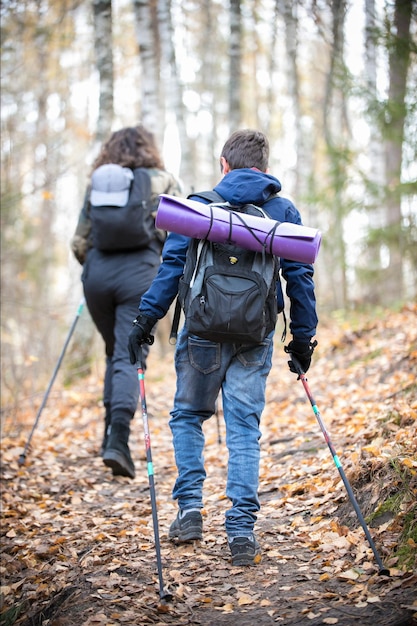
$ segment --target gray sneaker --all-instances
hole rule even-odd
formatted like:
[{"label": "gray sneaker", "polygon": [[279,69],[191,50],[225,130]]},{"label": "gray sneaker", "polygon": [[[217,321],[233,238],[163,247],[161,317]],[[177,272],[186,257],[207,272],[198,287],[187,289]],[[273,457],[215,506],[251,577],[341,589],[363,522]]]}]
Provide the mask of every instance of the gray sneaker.
[{"label": "gray sneaker", "polygon": [[232,566],[249,566],[258,564],[261,560],[261,553],[260,546],[253,535],[252,538],[244,537],[236,537],[228,543],[231,551],[232,561]]},{"label": "gray sneaker", "polygon": [[179,542],[185,542],[195,540],[202,540],[202,524],[203,526],[201,511],[191,511],[187,513],[186,512],[182,518],[179,513],[174,521],[171,525],[169,531],[169,540],[176,540]]}]

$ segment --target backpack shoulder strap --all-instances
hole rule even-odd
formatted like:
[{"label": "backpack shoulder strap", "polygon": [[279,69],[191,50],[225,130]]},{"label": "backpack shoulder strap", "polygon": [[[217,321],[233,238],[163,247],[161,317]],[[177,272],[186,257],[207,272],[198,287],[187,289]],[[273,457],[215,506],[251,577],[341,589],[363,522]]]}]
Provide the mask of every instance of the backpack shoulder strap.
[{"label": "backpack shoulder strap", "polygon": [[[178,295],[176,300],[171,329],[170,335],[169,339],[170,343],[175,344],[177,338],[179,323],[181,312],[181,306],[180,301]],[[187,199],[200,198],[212,203],[221,202],[223,204],[224,200],[220,194],[213,190],[209,190],[196,193],[192,193],[187,196]]]},{"label": "backpack shoulder strap", "polygon": [[134,182],[133,185],[135,187],[135,191],[138,190],[143,198],[142,203],[147,204],[151,197],[151,179],[149,173],[146,168],[135,168],[133,171]]},{"label": "backpack shoulder strap", "polygon": [[201,198],[210,202],[214,203],[219,202],[223,203],[225,201],[223,197],[214,190],[207,190],[209,191],[204,191],[196,193],[192,193],[188,195],[187,199],[197,198]]}]

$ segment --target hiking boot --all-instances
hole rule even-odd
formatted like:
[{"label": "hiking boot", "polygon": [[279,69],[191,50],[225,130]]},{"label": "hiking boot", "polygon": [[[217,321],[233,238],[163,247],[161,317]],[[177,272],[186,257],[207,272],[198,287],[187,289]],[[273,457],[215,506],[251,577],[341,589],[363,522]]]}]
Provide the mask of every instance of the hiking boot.
[{"label": "hiking boot", "polygon": [[102,443],[100,451],[100,456],[104,456],[103,455],[107,446],[109,431],[109,427],[111,422],[111,418],[110,414],[106,414],[104,421],[104,431]]},{"label": "hiking boot", "polygon": [[203,526],[201,511],[194,510],[184,513],[182,517],[180,511],[170,527],[169,532],[169,539],[172,540],[176,539],[179,542],[185,542],[195,540],[202,540],[202,524]]},{"label": "hiking boot", "polygon": [[261,554],[260,547],[254,536],[252,534],[252,538],[244,537],[236,537],[231,541],[229,541],[229,545],[232,557],[232,566],[249,566],[258,564],[261,560]]},{"label": "hiking boot", "polygon": [[135,468],[130,453],[128,445],[128,440],[130,432],[130,427],[123,424],[115,423],[110,425],[108,433],[108,438],[106,448],[103,454],[103,461],[106,466],[111,468],[114,476],[127,476],[131,478],[135,478]]}]

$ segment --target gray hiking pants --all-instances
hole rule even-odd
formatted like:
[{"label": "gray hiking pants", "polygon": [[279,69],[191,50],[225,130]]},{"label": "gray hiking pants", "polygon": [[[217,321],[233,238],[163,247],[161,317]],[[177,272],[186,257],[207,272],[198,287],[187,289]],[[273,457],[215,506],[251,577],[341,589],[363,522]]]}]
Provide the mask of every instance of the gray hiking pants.
[{"label": "gray hiking pants", "polygon": [[[128,425],[133,417],[137,407],[139,392],[139,387],[136,367],[130,363],[128,349],[128,335],[132,327],[132,321],[138,314],[138,308],[141,297],[148,288],[157,272],[160,262],[160,256],[154,251],[149,249],[127,252],[104,253],[92,248],[88,253],[82,275],[83,288],[88,309],[93,320],[105,343],[106,365],[103,398],[106,413],[110,414],[112,423],[116,422]],[[145,361],[150,347],[144,346],[143,356]]]}]

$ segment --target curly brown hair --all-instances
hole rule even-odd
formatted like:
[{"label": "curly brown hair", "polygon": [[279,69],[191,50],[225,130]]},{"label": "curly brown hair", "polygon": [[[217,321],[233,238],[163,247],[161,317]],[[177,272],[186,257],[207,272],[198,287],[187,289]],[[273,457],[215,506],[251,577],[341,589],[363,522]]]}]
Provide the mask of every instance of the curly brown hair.
[{"label": "curly brown hair", "polygon": [[92,171],[104,164],[113,163],[133,169],[141,167],[164,169],[164,165],[156,144],[154,136],[151,132],[145,129],[142,125],[132,127],[127,127],[114,132],[107,141],[103,145],[99,154],[95,160],[93,166]]}]

